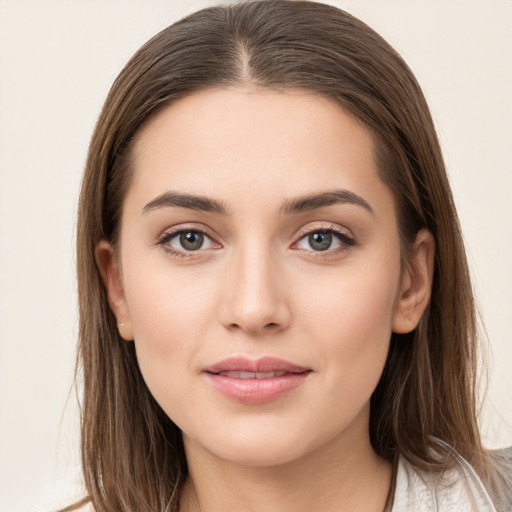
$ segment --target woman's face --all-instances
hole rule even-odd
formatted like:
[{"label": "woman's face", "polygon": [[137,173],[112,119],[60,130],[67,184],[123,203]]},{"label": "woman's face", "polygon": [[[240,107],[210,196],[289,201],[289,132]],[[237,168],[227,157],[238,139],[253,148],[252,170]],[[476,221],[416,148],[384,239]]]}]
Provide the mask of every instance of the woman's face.
[{"label": "woman's face", "polygon": [[332,101],[299,91],[285,93],[233,88],[203,92],[181,99],[157,114],[136,136],[132,158],[134,176],[123,207],[119,259],[107,265],[109,296],[124,339],[134,339],[142,374],[157,402],[183,432],[186,449],[245,464],[268,465],[290,461],[336,443],[353,446],[368,442],[369,401],[385,364],[391,332],[402,328],[399,307],[403,290],[397,222],[392,194],[378,176],[370,134]]}]

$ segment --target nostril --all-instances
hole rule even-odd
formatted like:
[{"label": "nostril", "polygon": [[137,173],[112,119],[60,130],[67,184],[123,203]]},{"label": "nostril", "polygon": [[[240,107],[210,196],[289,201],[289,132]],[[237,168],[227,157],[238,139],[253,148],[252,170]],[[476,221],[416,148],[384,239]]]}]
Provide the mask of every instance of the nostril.
[{"label": "nostril", "polygon": [[[233,330],[237,330],[239,329],[251,331],[252,330],[259,330],[255,328],[253,329],[249,326],[243,326],[239,323],[234,322],[234,323],[229,324],[229,329]],[[275,322],[272,322],[268,323],[263,326],[263,330],[274,330],[278,329],[280,324]]]}]

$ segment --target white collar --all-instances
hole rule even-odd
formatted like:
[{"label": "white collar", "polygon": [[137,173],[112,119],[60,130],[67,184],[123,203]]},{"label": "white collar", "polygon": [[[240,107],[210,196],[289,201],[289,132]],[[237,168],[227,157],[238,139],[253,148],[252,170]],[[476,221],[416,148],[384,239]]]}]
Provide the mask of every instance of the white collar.
[{"label": "white collar", "polygon": [[400,455],[397,471],[394,501],[390,512],[497,512],[482,482],[468,462],[459,455],[452,451],[457,461],[457,465],[452,469],[445,471],[441,476],[418,469]]}]

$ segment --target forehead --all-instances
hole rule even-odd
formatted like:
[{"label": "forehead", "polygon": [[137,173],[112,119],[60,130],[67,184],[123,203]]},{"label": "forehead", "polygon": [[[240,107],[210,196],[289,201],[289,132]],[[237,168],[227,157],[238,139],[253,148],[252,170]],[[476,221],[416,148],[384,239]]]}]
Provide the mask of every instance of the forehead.
[{"label": "forehead", "polygon": [[233,200],[255,198],[263,194],[268,199],[275,197],[276,202],[287,196],[291,197],[324,190],[344,188],[361,195],[377,196],[381,193],[390,194],[379,177],[375,163],[373,141],[369,131],[331,100],[305,91],[274,92],[269,90],[229,88],[208,90],[185,97],[168,106],[156,115],[140,130],[135,139],[132,154],[133,181],[129,193],[147,201],[167,190],[177,190]]}]

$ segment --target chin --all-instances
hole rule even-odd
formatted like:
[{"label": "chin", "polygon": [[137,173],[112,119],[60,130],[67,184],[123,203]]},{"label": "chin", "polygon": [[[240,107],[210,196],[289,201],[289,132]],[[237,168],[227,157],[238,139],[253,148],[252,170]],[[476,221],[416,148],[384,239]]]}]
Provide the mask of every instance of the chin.
[{"label": "chin", "polygon": [[323,432],[315,431],[307,432],[308,429],[292,428],[281,425],[274,425],[268,428],[242,428],[227,430],[216,433],[211,430],[208,438],[200,437],[193,439],[184,435],[185,449],[205,451],[216,458],[229,463],[243,466],[260,467],[273,467],[299,461],[320,452],[325,448],[329,450],[331,445],[335,443],[340,433],[339,429],[327,430]]},{"label": "chin", "polygon": [[246,443],[240,445],[225,447],[221,450],[215,450],[212,454],[218,458],[230,463],[242,466],[259,467],[270,467],[281,466],[295,461],[300,459],[309,452],[305,447],[300,447],[296,445],[292,446],[285,444],[280,445],[276,443],[274,444],[265,443],[257,444],[250,444]]}]

